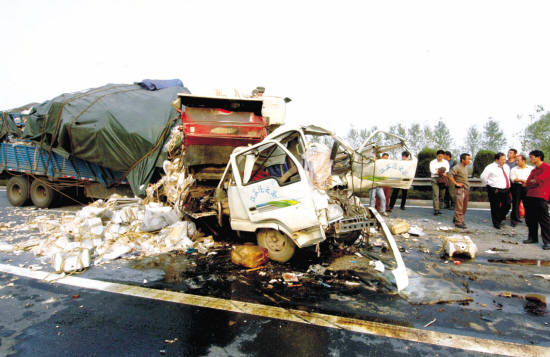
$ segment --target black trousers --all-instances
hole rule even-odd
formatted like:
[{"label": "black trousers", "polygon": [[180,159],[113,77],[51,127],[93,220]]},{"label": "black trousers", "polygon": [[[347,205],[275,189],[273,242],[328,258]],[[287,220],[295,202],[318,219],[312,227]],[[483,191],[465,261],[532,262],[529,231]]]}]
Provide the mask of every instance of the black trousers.
[{"label": "black trousers", "polygon": [[401,191],[402,195],[401,203],[400,207],[403,208],[405,207],[408,191],[407,189],[398,189],[394,188],[392,191],[392,193],[389,206],[390,209],[393,209],[394,206],[398,197],[399,191]]},{"label": "black trousers", "polygon": [[541,236],[544,244],[550,244],[550,217],[548,211],[549,202],[541,198],[531,197],[526,197],[524,202],[526,214],[526,220],[529,230],[529,238],[538,242],[538,227],[540,224],[541,230]]},{"label": "black trousers", "polygon": [[528,189],[520,184],[513,183],[511,187],[512,201],[512,210],[510,218],[511,218],[511,222],[517,224],[520,219],[520,214],[519,210],[521,201],[523,201],[525,207],[525,199]]},{"label": "black trousers", "polygon": [[493,226],[500,226],[501,222],[505,220],[507,214],[510,209],[511,205],[510,189],[499,189],[491,186],[487,186],[488,192],[488,197],[490,202],[491,214]]}]

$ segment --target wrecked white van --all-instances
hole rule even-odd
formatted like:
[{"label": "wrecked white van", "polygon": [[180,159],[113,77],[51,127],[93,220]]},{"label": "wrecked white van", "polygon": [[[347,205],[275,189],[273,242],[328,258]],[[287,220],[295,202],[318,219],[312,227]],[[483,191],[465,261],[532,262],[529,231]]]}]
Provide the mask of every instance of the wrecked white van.
[{"label": "wrecked white van", "polygon": [[[397,246],[383,219],[374,208],[366,208],[361,204],[360,197],[365,196],[370,188],[385,186],[409,189],[415,174],[417,160],[413,157],[409,160],[376,160],[376,155],[388,150],[406,148],[406,143],[401,137],[386,133],[396,140],[394,145],[380,147],[369,139],[356,152],[330,131],[317,126],[294,126],[284,125],[269,135],[261,142],[253,146],[236,148],[230,157],[230,161],[218,189],[226,188],[231,228],[237,231],[256,232],[258,244],[268,249],[271,259],[282,262],[289,261],[296,249],[317,245],[326,240],[343,241],[351,245],[361,234],[368,240],[371,228],[382,229],[394,261],[383,262],[394,275],[399,289],[404,288],[408,283],[405,267]],[[332,149],[321,143],[307,143],[309,135],[327,137],[333,142]]]}]

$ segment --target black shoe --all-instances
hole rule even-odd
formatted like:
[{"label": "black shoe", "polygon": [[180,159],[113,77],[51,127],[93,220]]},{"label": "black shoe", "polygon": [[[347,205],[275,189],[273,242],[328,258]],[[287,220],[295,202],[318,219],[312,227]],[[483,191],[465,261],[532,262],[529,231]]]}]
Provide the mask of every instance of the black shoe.
[{"label": "black shoe", "polygon": [[512,222],[511,225],[511,227],[516,227],[517,225],[517,224]]},{"label": "black shoe", "polygon": [[507,224],[503,221],[501,223],[500,221],[500,226],[503,227]]},{"label": "black shoe", "polygon": [[434,210],[434,214],[433,212],[434,216],[438,215],[438,211],[436,210]]},{"label": "black shoe", "polygon": [[518,220],[517,224],[518,223],[523,223],[523,221],[522,220]]},{"label": "black shoe", "polygon": [[403,207],[400,207],[401,210],[405,210],[407,208]]},{"label": "black shoe", "polygon": [[534,240],[530,238],[529,238],[525,240],[523,240],[524,245],[525,244],[537,244],[538,242],[538,240]]},{"label": "black shoe", "polygon": [[451,206],[447,209],[451,210],[455,210],[455,206]]},{"label": "black shoe", "polygon": [[468,227],[464,224],[460,224],[462,225],[455,225],[456,228],[465,229]]},{"label": "black shoe", "polygon": [[542,248],[544,250],[550,250],[550,244],[546,243],[545,243]]},{"label": "black shoe", "polygon": [[386,209],[386,212],[392,212],[392,208],[388,208],[390,209]]},{"label": "black shoe", "polygon": [[456,223],[456,219],[454,217],[452,221],[454,223]]},{"label": "black shoe", "polygon": [[494,225],[494,228],[500,230],[501,228],[501,226],[499,225]]}]

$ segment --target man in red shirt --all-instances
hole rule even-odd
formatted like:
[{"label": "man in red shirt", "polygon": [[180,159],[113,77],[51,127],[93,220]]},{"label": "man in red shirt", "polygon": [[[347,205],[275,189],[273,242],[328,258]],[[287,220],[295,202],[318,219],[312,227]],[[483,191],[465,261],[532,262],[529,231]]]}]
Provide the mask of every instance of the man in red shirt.
[{"label": "man in red shirt", "polygon": [[543,250],[550,250],[550,217],[548,212],[548,208],[550,192],[550,166],[544,162],[544,153],[539,150],[534,150],[529,153],[530,163],[536,166],[531,172],[523,186],[528,189],[525,205],[526,222],[527,222],[529,229],[528,239],[523,241],[524,244],[538,243],[538,227],[540,224],[541,230],[541,235],[543,242]]}]

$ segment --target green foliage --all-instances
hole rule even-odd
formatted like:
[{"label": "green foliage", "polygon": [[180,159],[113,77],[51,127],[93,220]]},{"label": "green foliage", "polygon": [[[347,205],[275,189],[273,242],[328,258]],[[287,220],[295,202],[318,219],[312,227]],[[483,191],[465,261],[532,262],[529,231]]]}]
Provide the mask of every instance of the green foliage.
[{"label": "green foliage", "polygon": [[526,127],[525,132],[525,139],[524,148],[527,155],[529,151],[536,150],[540,150],[544,152],[546,162],[550,162],[550,116],[550,112],[543,115],[536,121]]},{"label": "green foliage", "polygon": [[480,177],[481,173],[482,173],[486,166],[494,162],[494,158],[495,152],[490,150],[481,150],[479,151],[478,151],[475,157],[473,167],[472,177]]},{"label": "green foliage", "polygon": [[436,148],[440,148],[446,151],[451,149],[453,141],[450,131],[446,125],[441,118],[440,118],[437,124],[435,125],[433,133],[433,140]]},{"label": "green foliage", "polygon": [[490,150],[496,152],[502,151],[506,145],[507,141],[505,137],[504,132],[500,130],[499,123],[491,118],[490,117],[484,128],[483,143],[483,148],[486,150]]},{"label": "green foliage", "polygon": [[467,130],[466,138],[464,146],[461,148],[463,152],[470,154],[471,157],[474,158],[479,150],[483,147],[483,136],[476,125],[471,125]]},{"label": "green foliage", "polygon": [[418,155],[418,162],[416,174],[416,177],[423,178],[428,178],[432,176],[430,172],[429,167],[430,162],[436,158],[436,154],[437,150],[433,149],[425,148]]}]

